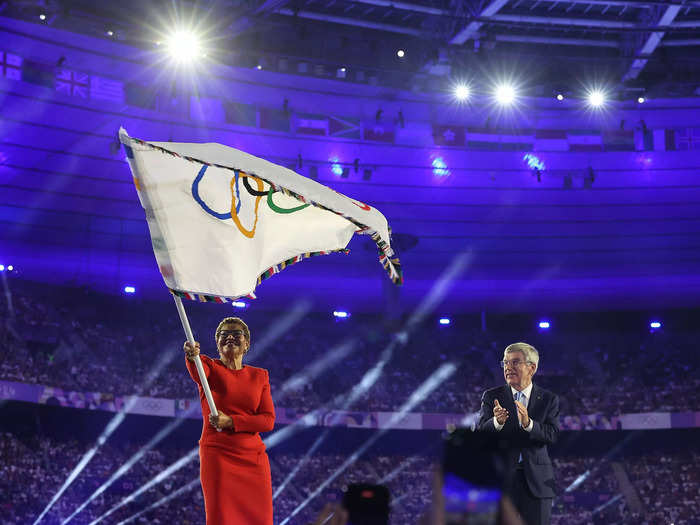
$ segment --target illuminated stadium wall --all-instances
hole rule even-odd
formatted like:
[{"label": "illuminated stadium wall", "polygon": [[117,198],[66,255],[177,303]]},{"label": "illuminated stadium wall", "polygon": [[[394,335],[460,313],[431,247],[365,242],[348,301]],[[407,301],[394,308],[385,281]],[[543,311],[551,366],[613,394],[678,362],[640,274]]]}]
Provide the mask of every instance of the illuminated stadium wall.
[{"label": "illuminated stadium wall", "polygon": [[117,293],[128,283],[144,294],[167,297],[154,262],[144,217],[115,137],[120,124],[133,136],[149,140],[224,143],[287,166],[377,208],[388,217],[407,282],[399,292],[388,286],[369,239],[353,239],[350,255],[319,258],[285,271],[287,275],[269,280],[258,290],[264,307],[282,306],[293,297],[308,295],[318,309],[401,310],[417,302],[458,253],[465,254],[464,265],[455,276],[446,301],[452,310],[629,308],[697,305],[700,294],[700,100],[692,99],[611,102],[595,111],[579,98],[520,98],[510,110],[499,109],[486,93],[459,104],[447,93],[404,91],[343,81],[207,64],[175,75],[154,46],[145,50],[0,17],[1,72],[0,213],[3,264],[12,264],[28,279],[78,283]]}]

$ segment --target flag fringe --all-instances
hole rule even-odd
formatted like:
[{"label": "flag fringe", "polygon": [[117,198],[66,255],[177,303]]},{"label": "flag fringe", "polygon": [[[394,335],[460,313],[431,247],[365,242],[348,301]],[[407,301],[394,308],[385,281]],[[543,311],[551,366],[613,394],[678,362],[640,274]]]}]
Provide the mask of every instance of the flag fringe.
[{"label": "flag fringe", "polygon": [[[311,200],[291,190],[280,186],[253,172],[245,172],[268,183],[275,191],[280,191],[284,194],[294,198],[305,204],[309,204],[342,217],[354,224],[358,229],[358,233],[369,235],[378,247],[379,253],[379,260],[393,283],[397,285],[403,285],[403,272],[398,258],[388,243],[383,240],[378,232],[349,216]],[[190,162],[236,172],[241,170],[225,165],[209,162],[189,156],[179,154],[161,146],[157,146],[141,139],[129,136],[130,140],[140,145]],[[258,284],[293,263],[287,263],[290,259],[272,267],[258,277]],[[344,250],[333,250],[335,251],[312,252],[296,257],[306,258],[317,255],[321,255]],[[219,297],[199,294],[192,294],[188,292],[179,292],[199,297],[212,298]],[[133,157],[133,153],[129,155],[129,144],[124,144],[128,156]],[[204,299],[203,302],[218,302],[214,300]],[[281,265],[285,265],[277,271],[271,271]],[[226,299],[233,300],[231,297]]]},{"label": "flag fringe", "polygon": [[[263,281],[282,271],[286,268],[304,260],[312,257],[337,253],[349,254],[349,249],[334,250],[311,252],[307,252],[293,257],[272,266],[258,276],[256,283],[256,287]],[[173,294],[181,298],[202,302],[217,303],[228,303],[244,297],[256,300],[257,296],[253,293],[243,296],[231,297],[203,294],[184,291],[171,289],[168,290]]]}]

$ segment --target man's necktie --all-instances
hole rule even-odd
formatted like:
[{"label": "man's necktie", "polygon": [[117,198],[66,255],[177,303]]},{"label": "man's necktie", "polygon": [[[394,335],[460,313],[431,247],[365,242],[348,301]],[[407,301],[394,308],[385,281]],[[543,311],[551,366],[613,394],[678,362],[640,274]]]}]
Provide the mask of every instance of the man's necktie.
[{"label": "man's necktie", "polygon": [[[516,393],[515,391],[514,397],[515,401],[518,401],[522,403],[525,396],[522,392],[517,391]],[[521,454],[519,454],[518,463],[521,463],[523,459]],[[516,408],[516,414],[517,412],[517,406]]]}]

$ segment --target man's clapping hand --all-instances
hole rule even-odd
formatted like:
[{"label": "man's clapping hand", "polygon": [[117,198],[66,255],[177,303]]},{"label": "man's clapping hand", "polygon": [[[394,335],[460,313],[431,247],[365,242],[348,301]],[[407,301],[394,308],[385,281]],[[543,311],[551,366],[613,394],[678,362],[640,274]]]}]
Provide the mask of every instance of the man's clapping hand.
[{"label": "man's clapping hand", "polygon": [[518,412],[518,418],[521,425],[524,428],[528,427],[530,423],[530,419],[528,414],[527,409],[520,401],[515,401],[516,408]]},{"label": "man's clapping hand", "polygon": [[497,398],[494,403],[493,414],[497,421],[499,425],[504,425],[509,415],[508,411],[500,405],[500,404]]}]

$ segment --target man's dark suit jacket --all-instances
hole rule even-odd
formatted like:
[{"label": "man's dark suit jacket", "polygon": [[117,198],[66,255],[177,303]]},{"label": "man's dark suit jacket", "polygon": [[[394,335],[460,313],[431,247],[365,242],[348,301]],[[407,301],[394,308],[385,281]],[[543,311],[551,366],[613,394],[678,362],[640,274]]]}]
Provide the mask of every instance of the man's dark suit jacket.
[{"label": "man's dark suit jacket", "polygon": [[[485,391],[482,397],[479,425],[479,431],[499,433],[499,438],[503,439],[506,447],[505,458],[508,471],[513,471],[518,463],[519,454],[522,454],[525,476],[529,487],[536,498],[553,498],[555,494],[555,485],[552,464],[546,446],[555,442],[559,432],[559,399],[557,395],[533,384],[527,409],[534,426],[530,433],[520,427],[515,404],[510,386],[506,385]],[[500,432],[495,429],[493,421],[493,410],[495,398],[510,414]]]}]

